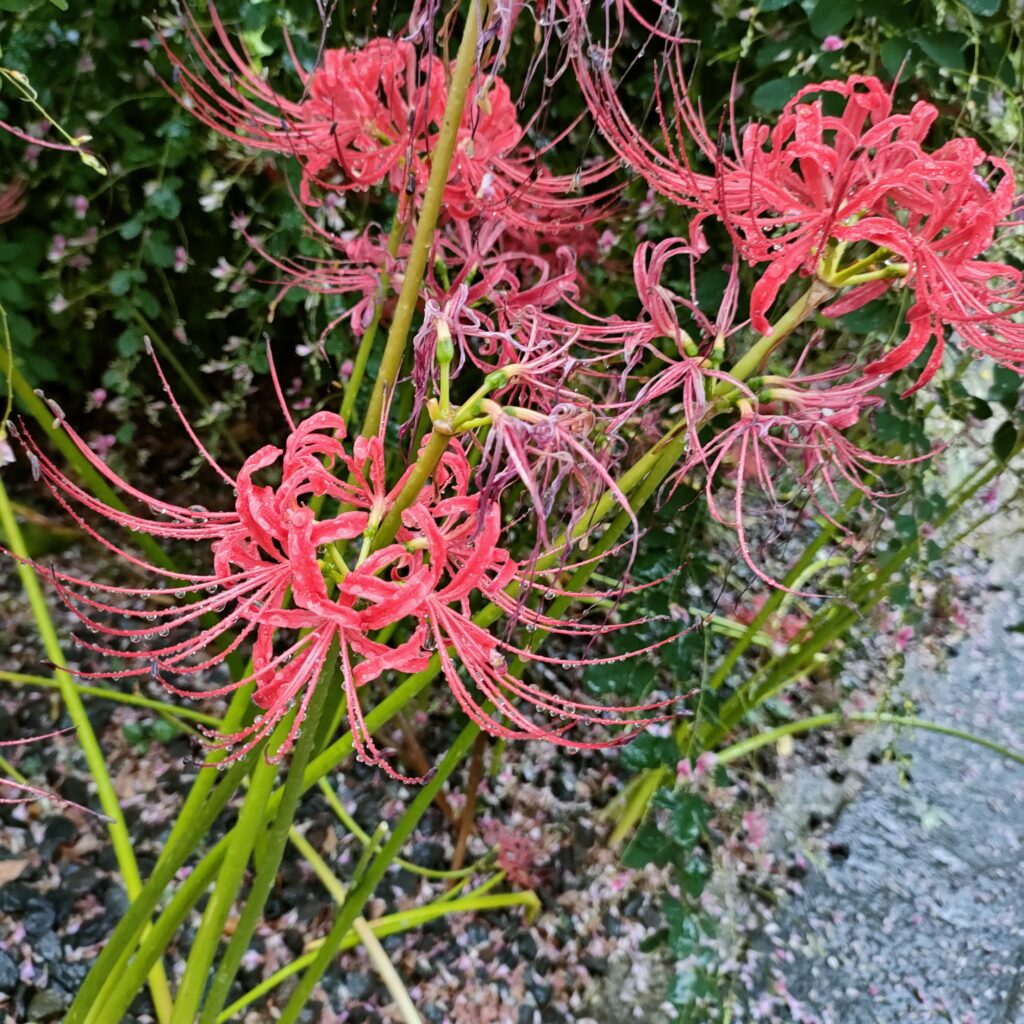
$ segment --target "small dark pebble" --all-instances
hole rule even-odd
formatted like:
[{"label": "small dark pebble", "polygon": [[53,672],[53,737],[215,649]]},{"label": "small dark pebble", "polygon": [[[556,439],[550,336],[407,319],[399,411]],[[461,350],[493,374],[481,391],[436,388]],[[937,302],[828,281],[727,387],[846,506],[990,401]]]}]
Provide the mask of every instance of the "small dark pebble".
[{"label": "small dark pebble", "polygon": [[42,860],[51,860],[58,847],[72,843],[76,840],[79,830],[71,820],[62,816],[57,816],[48,820],[44,830],[43,840],[39,848]]},{"label": "small dark pebble", "polygon": [[37,991],[29,1003],[27,1012],[30,1021],[45,1021],[54,1020],[62,1014],[69,1001],[64,994],[54,989]]},{"label": "small dark pebble", "polygon": [[808,870],[806,866],[800,863],[792,862],[787,868],[786,873],[789,878],[795,880],[800,880],[805,878],[808,874]]},{"label": "small dark pebble", "polygon": [[833,859],[839,861],[844,861],[848,859],[850,855],[850,847],[848,843],[839,841],[834,841],[829,843],[828,848],[828,852]]},{"label": "small dark pebble", "polygon": [[13,959],[4,951],[0,949],[0,992],[13,992],[17,986],[19,981],[19,973],[17,965]]},{"label": "small dark pebble", "polygon": [[588,956],[584,956],[581,961],[582,965],[593,975],[603,975],[607,973],[609,966],[609,962],[606,957]]},{"label": "small dark pebble", "polygon": [[829,777],[834,783],[839,784],[843,783],[846,778],[846,772],[839,768],[833,768],[829,773]]},{"label": "small dark pebble", "polygon": [[373,976],[367,972],[352,972],[345,977],[345,984],[349,992],[351,998],[355,1000],[364,1000],[372,993],[375,984]]},{"label": "small dark pebble", "polygon": [[625,932],[620,919],[609,911],[602,916],[602,924],[605,934],[611,937],[619,937]]},{"label": "small dark pebble", "polygon": [[643,905],[643,896],[633,896],[625,905],[622,912],[623,916],[628,919],[636,919]]},{"label": "small dark pebble", "polygon": [[532,934],[528,931],[522,931],[515,937],[514,942],[516,950],[521,957],[527,961],[531,961],[537,956],[538,948],[536,940]]},{"label": "small dark pebble", "polygon": [[490,929],[483,922],[471,921],[466,929],[466,935],[472,947],[478,948],[488,942],[490,935]]},{"label": "small dark pebble", "polygon": [[392,878],[392,884],[403,893],[407,895],[413,895],[418,891],[420,882],[417,876],[403,868],[398,871]]},{"label": "small dark pebble", "polygon": [[417,979],[423,981],[429,980],[436,976],[437,970],[431,960],[424,956],[419,956],[414,965],[414,974]]},{"label": "small dark pebble", "polygon": [[51,930],[56,920],[56,911],[52,905],[34,896],[29,902],[21,922],[29,938],[35,939]]},{"label": "small dark pebble", "polygon": [[430,869],[437,870],[444,867],[445,857],[444,849],[441,844],[430,841],[424,841],[413,844],[410,859],[416,865]]},{"label": "small dark pebble", "polygon": [[49,931],[37,937],[33,943],[33,952],[37,955],[48,965],[54,964],[63,959],[63,951],[60,939],[53,931]]},{"label": "small dark pebble", "polygon": [[75,865],[71,867],[64,873],[61,886],[63,892],[74,897],[80,897],[98,888],[98,873],[95,868]]},{"label": "small dark pebble", "polygon": [[817,812],[811,812],[808,817],[807,822],[807,827],[811,830],[817,830],[824,822],[823,817]]},{"label": "small dark pebble", "polygon": [[23,882],[15,881],[0,887],[0,912],[16,914],[27,909],[29,901],[34,898],[34,890]]},{"label": "small dark pebble", "polygon": [[106,911],[110,914],[118,918],[125,914],[129,905],[127,894],[121,884],[113,880],[108,883],[103,895],[103,904]]},{"label": "small dark pebble", "polygon": [[443,1010],[435,1004],[427,1004],[424,1009],[424,1017],[431,1024],[444,1024],[446,1018]]},{"label": "small dark pebble", "polygon": [[62,961],[52,965],[50,969],[50,977],[54,984],[66,992],[72,995],[76,994],[81,987],[88,972],[88,965],[83,963],[71,963]]},{"label": "small dark pebble", "polygon": [[536,1011],[534,1007],[527,1005],[522,1005],[519,1009],[517,1019],[517,1024],[534,1024]]},{"label": "small dark pebble", "polygon": [[301,955],[304,949],[304,940],[302,932],[297,928],[289,928],[284,933],[282,937],[285,945],[293,954],[297,956]]},{"label": "small dark pebble", "polygon": [[528,987],[531,992],[538,1007],[543,1008],[550,1002],[553,994],[553,986],[545,981],[539,976],[534,974],[532,978],[528,983]]}]

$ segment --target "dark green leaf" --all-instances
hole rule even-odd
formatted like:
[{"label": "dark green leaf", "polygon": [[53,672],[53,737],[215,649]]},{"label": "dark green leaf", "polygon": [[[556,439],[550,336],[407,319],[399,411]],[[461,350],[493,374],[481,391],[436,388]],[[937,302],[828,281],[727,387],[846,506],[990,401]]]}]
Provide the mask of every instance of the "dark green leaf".
[{"label": "dark green leaf", "polygon": [[809,23],[812,31],[821,38],[839,33],[853,18],[857,12],[858,0],[818,0],[809,16]]},{"label": "dark green leaf", "polygon": [[755,90],[752,97],[752,102],[757,109],[764,112],[774,112],[782,109],[787,102],[807,83],[808,79],[800,75],[774,79],[764,83]]},{"label": "dark green leaf", "polygon": [[1004,421],[996,431],[992,442],[994,454],[1001,461],[1008,461],[1017,443],[1018,435],[1017,429],[1011,421]]},{"label": "dark green leaf", "polygon": [[964,61],[963,50],[968,40],[963,34],[953,31],[931,31],[921,33],[916,41],[925,54],[942,67],[957,70],[964,70],[966,65]]},{"label": "dark green leaf", "polygon": [[905,62],[912,60],[912,44],[906,39],[902,37],[896,37],[885,40],[880,47],[880,53],[883,65],[890,76],[894,77],[899,73]]}]

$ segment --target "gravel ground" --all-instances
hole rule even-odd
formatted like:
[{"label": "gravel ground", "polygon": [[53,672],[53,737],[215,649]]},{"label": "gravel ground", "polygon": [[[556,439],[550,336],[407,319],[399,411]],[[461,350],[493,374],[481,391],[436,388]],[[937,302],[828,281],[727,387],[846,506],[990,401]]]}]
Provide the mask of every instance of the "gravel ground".
[{"label": "gravel ground", "polygon": [[[764,1020],[824,1024],[901,1024],[920,1021],[959,1024],[1024,1024],[1024,768],[974,745],[932,733],[904,731],[895,745],[910,758],[904,779],[893,764],[870,767],[865,787],[843,812],[827,840],[827,856],[809,860],[810,872],[798,894],[766,929],[762,943],[774,965],[770,985],[786,998],[774,1001]],[[1024,749],[1024,690],[1021,672],[1024,634],[1010,630],[1024,620],[1024,541],[1019,535],[989,538],[993,562],[973,579],[978,604],[960,649],[942,665],[922,652],[908,659],[905,686],[919,700],[921,716],[979,734],[1018,750]],[[820,769],[786,782],[790,814],[798,794],[805,811],[832,786]]]}]

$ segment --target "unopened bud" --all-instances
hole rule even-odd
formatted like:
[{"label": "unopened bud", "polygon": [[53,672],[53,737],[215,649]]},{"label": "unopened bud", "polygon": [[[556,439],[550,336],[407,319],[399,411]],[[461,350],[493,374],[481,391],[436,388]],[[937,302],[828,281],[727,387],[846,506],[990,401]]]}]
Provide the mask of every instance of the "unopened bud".
[{"label": "unopened bud", "polygon": [[439,364],[444,365],[450,365],[454,357],[454,346],[451,332],[446,322],[442,320],[438,320],[436,326],[437,341],[436,348],[436,357]]}]

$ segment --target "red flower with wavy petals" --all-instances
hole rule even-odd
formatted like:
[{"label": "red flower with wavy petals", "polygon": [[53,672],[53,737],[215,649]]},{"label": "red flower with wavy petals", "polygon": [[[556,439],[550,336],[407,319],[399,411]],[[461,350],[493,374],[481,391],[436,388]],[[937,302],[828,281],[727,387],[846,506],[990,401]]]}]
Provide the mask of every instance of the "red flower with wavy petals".
[{"label": "red flower with wavy petals", "polygon": [[[501,545],[500,509],[470,491],[470,464],[454,440],[428,484],[403,513],[393,541],[374,551],[375,530],[393,508],[412,468],[389,489],[386,484],[383,447],[379,438],[357,438],[347,449],[344,422],[334,413],[319,412],[293,428],[283,448],[268,445],[251,455],[234,478],[212,460],[182,416],[183,425],[209,463],[236,492],[234,507],[225,511],[185,508],[142,494],[97,458],[71,426],[63,425],[68,437],[99,472],[126,495],[145,504],[149,514],[122,513],[98,501],[69,480],[25,432],[18,433],[35,471],[60,503],[88,534],[140,569],[172,579],[168,587],[127,588],[96,583],[64,572],[42,569],[78,620],[103,641],[76,638],[83,649],[128,662],[127,668],[80,674],[84,677],[114,679],[149,676],[180,696],[222,696],[252,682],[260,713],[251,725],[231,735],[210,734],[211,746],[239,759],[265,739],[293,708],[297,709],[287,739],[267,757],[278,761],[290,749],[334,642],[340,648],[338,669],[357,755],[402,779],[369,734],[360,704],[361,688],[385,674],[424,670],[435,649],[447,684],[463,711],[485,731],[505,738],[542,739],[574,748],[618,745],[649,724],[663,719],[668,701],[610,708],[582,703],[524,682],[509,673],[505,655],[569,666],[602,661],[546,658],[493,635],[473,618],[473,600],[494,602],[515,624],[588,639],[627,625],[556,620],[525,607],[510,591],[548,590],[552,584],[523,569]],[[132,530],[166,540],[187,540],[210,545],[214,567],[209,574],[175,573],[150,564],[97,533],[75,506]],[[203,676],[244,643],[252,645],[253,669],[244,679],[212,689],[187,689],[182,680]],[[629,730],[610,740],[577,739],[574,730],[595,725]],[[156,610],[118,607],[113,600],[152,598],[171,603]],[[318,519],[310,503],[321,497],[339,508],[335,514]],[[394,645],[380,637],[399,624],[407,639]],[[126,628],[102,621],[113,613],[134,623]],[[561,719],[558,723],[531,719],[528,709]],[[256,478],[277,471],[281,482],[261,485]],[[205,613],[215,613],[215,623],[196,629]],[[210,656],[206,650],[218,639],[222,647]],[[112,644],[126,640],[133,645],[124,651]]]}]

